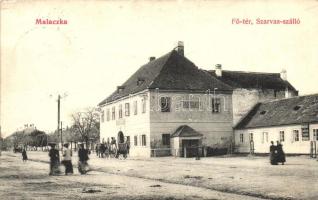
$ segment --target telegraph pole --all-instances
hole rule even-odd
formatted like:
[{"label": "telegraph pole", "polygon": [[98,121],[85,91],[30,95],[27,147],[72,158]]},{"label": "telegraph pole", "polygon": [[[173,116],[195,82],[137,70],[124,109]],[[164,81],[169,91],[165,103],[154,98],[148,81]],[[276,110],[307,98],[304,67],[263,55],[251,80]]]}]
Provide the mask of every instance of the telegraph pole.
[{"label": "telegraph pole", "polygon": [[[58,114],[57,112],[58,116],[58,120],[57,124],[58,124],[57,130],[58,132],[58,136],[60,136],[60,101],[61,97],[62,96],[58,95],[58,101],[57,99],[58,105]],[[61,138],[61,142],[62,142],[62,136]],[[62,143],[61,144],[61,146],[63,146]]]}]

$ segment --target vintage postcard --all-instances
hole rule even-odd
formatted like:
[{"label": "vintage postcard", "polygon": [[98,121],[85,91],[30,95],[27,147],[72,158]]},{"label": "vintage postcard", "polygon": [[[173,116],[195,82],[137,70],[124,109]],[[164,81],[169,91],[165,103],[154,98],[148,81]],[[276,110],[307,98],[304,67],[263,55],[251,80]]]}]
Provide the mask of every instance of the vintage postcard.
[{"label": "vintage postcard", "polygon": [[318,80],[318,2],[314,0],[303,1],[291,0],[281,1],[187,0],[123,1],[107,0],[20,0],[1,0],[0,5],[0,62],[1,66],[0,127],[0,199],[160,199],[164,200],[238,199],[283,199],[287,200],[318,199]]}]

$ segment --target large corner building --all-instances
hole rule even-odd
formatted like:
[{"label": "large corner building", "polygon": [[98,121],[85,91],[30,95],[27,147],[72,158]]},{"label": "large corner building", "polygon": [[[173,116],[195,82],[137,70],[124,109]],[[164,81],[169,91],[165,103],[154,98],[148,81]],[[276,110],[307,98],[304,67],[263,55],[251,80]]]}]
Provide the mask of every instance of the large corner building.
[{"label": "large corner building", "polygon": [[98,104],[102,111],[100,134],[101,142],[109,140],[113,137],[120,142],[126,139],[130,146],[130,155],[147,157],[161,155],[168,155],[183,156],[185,148],[189,148],[197,146],[203,146],[213,148],[227,148],[234,144],[235,137],[233,127],[258,103],[268,100],[281,99],[298,95],[297,91],[286,79],[286,71],[279,73],[259,73],[232,71],[223,71],[221,65],[217,64],[215,70],[209,71],[200,69],[191,61],[185,57],[183,43],[179,42],[177,48],[158,58],[150,57],[149,61],[138,69],[135,73],[104,100]]}]

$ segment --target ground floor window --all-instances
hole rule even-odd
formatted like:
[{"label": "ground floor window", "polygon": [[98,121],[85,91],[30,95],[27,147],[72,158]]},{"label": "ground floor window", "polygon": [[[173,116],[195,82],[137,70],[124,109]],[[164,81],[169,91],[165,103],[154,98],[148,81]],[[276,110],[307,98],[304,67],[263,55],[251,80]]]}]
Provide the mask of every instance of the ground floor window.
[{"label": "ground floor window", "polygon": [[299,141],[299,130],[293,130],[293,134],[294,140],[295,142]]},{"label": "ground floor window", "polygon": [[280,131],[279,140],[280,142],[284,142],[285,140],[285,136],[284,138],[285,134],[284,136],[284,131]]},{"label": "ground floor window", "polygon": [[318,141],[318,129],[313,129],[313,140],[314,140]]},{"label": "ground floor window", "polygon": [[134,136],[134,146],[137,146],[138,144],[138,137],[136,136]]},{"label": "ground floor window", "polygon": [[266,142],[267,144],[268,140],[268,132],[263,132],[262,135],[262,143]]},{"label": "ground floor window", "polygon": [[240,143],[244,143],[244,136],[242,132],[240,135]]},{"label": "ground floor window", "polygon": [[253,141],[253,133],[250,133],[250,141]]},{"label": "ground floor window", "polygon": [[162,144],[165,145],[170,146],[170,134],[162,134]]},{"label": "ground floor window", "polygon": [[142,135],[142,146],[146,146],[146,135]]}]

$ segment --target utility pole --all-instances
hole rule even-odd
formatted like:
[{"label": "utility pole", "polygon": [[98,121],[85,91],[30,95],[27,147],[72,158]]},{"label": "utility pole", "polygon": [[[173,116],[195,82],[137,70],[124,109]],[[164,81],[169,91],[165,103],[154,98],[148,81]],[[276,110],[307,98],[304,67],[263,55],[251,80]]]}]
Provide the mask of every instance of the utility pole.
[{"label": "utility pole", "polygon": [[[58,120],[57,124],[58,124],[57,130],[58,132],[58,136],[60,136],[60,101],[61,97],[62,96],[58,95],[58,101],[57,99],[58,105],[58,114],[57,112],[58,116]],[[62,137],[61,140],[61,146],[63,146],[62,143]]]},{"label": "utility pole", "polygon": [[62,121],[59,123],[61,123],[61,127],[60,132],[61,130],[60,134],[61,148],[62,152],[63,150],[63,144],[62,131]]}]

